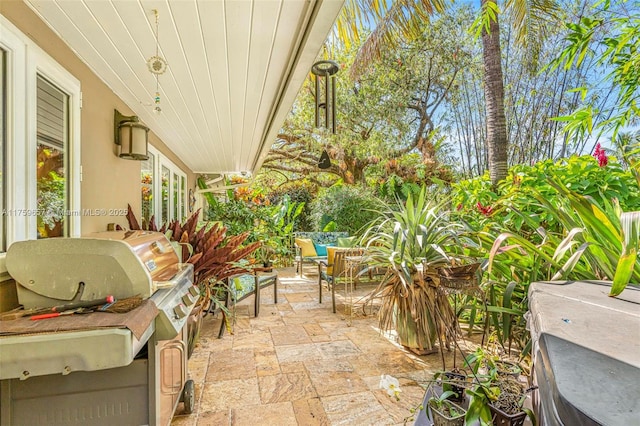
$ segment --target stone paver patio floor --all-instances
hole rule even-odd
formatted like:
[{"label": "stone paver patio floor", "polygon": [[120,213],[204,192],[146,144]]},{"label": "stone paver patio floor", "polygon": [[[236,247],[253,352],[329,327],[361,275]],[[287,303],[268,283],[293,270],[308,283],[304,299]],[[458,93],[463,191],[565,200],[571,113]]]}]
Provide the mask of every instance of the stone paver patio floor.
[{"label": "stone paver patio floor", "polygon": [[[227,332],[222,339],[216,339],[221,319],[210,315],[205,317],[200,340],[189,362],[189,374],[196,384],[196,405],[192,414],[184,415],[180,403],[171,426],[238,425],[262,426],[267,425],[400,425],[411,415],[410,410],[421,403],[425,390],[417,384],[432,377],[434,372],[442,368],[440,355],[416,356],[378,332],[376,315],[357,315],[349,326],[344,314],[344,288],[337,292],[338,314],[332,314],[330,292],[323,292],[323,304],[318,303],[317,277],[310,268],[304,271],[309,274],[298,278],[292,268],[279,269],[278,305],[273,303],[273,287],[266,288],[261,292],[262,304],[259,317],[255,318],[251,308],[254,298],[249,298],[237,306],[233,336]],[[378,387],[382,373],[399,378],[402,390],[399,402]],[[372,289],[372,285],[358,286],[354,301]]]}]

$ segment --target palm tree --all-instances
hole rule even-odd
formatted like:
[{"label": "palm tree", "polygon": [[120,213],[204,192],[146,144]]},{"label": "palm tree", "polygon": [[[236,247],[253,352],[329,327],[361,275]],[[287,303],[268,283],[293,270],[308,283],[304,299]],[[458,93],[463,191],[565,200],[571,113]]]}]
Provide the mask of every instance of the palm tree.
[{"label": "palm tree", "polygon": [[[351,70],[351,75],[354,79],[363,72],[369,64],[380,58],[384,52],[392,50],[400,44],[403,39],[417,36],[423,25],[429,21],[429,16],[445,9],[445,0],[396,0],[390,4],[384,0],[347,0],[344,8],[336,23],[337,36],[345,43],[360,42],[363,26],[376,25],[362,44]],[[477,21],[482,35],[484,74],[488,158],[491,181],[494,185],[507,176],[507,147],[508,143],[504,105],[504,94],[497,0],[481,0],[482,12]],[[555,0],[516,0],[507,3],[513,8],[514,22],[520,41],[534,40],[538,42],[543,35],[545,25],[541,24],[546,13],[556,11]]]},{"label": "palm tree", "polygon": [[[488,159],[491,183],[495,185],[507,176],[508,167],[507,160],[507,149],[508,143],[504,102],[504,93],[503,76],[501,62],[501,53],[499,29],[498,14],[495,14],[495,19],[488,19],[488,29],[483,25],[482,34],[485,98]],[[494,0],[481,0],[483,12],[493,7],[497,8]]]}]

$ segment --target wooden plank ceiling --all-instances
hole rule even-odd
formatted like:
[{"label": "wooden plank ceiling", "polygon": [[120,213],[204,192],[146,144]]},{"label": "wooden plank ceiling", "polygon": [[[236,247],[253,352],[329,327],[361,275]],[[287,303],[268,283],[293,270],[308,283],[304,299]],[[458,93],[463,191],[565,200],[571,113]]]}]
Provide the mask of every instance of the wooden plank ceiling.
[{"label": "wooden plank ceiling", "polygon": [[[314,61],[342,5],[343,0],[26,0],[30,6],[76,53],[169,147],[193,171],[202,173],[255,172],[259,168]],[[157,79],[147,68],[146,60],[155,55],[158,44],[158,55],[168,62],[167,71],[158,77],[161,113],[153,113]],[[158,12],[157,46],[154,9]]]}]

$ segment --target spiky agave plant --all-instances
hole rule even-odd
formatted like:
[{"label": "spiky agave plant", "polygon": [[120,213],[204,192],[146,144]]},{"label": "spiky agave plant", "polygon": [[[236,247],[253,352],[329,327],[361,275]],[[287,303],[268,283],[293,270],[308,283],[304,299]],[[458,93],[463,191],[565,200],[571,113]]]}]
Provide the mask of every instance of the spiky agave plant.
[{"label": "spiky agave plant", "polygon": [[450,335],[455,315],[445,294],[437,289],[438,269],[452,264],[461,246],[458,240],[456,230],[457,225],[448,222],[443,205],[427,199],[426,187],[423,187],[417,197],[410,194],[405,203],[398,201],[396,206],[387,206],[386,211],[381,212],[381,218],[370,226],[364,236],[371,258],[371,266],[387,269],[387,273],[371,297],[382,297],[382,304],[379,312],[380,326],[384,331],[395,328],[403,345],[424,352],[433,351],[436,338]]}]

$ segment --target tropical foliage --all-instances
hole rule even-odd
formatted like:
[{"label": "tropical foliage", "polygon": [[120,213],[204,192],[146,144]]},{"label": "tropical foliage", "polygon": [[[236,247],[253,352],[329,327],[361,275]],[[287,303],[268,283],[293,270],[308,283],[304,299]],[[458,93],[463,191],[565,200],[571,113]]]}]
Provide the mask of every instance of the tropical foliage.
[{"label": "tropical foliage", "polygon": [[474,227],[496,225],[539,241],[536,230],[541,226],[548,232],[561,232],[562,228],[551,211],[537,199],[553,200],[558,197],[557,190],[549,183],[549,179],[554,181],[577,193],[599,200],[607,200],[610,204],[615,197],[624,211],[640,210],[640,191],[634,176],[613,157],[606,167],[600,167],[598,161],[591,156],[574,156],[557,161],[548,160],[536,163],[531,166],[522,164],[513,166],[509,171],[507,178],[494,188],[489,184],[487,176],[463,181],[453,185],[453,192],[452,204],[457,208],[457,217],[468,222],[474,223]]},{"label": "tropical foliage", "polygon": [[[623,170],[613,158],[605,167],[600,167],[596,159],[589,157],[575,157],[555,163],[547,162],[531,166],[515,166],[510,171],[509,178],[498,187],[498,193],[492,191],[487,178],[459,183],[454,192],[454,202],[461,209],[455,212],[459,220],[465,221],[473,244],[468,244],[469,254],[486,260],[484,284],[488,299],[488,318],[481,317],[482,305],[470,298],[465,320],[473,327],[486,322],[490,324],[497,341],[507,349],[514,346],[528,351],[529,336],[523,316],[528,308],[527,292],[529,284],[535,281],[573,279],[593,279],[614,281],[611,295],[618,295],[629,282],[640,283],[640,264],[637,259],[637,213],[621,213],[638,209],[638,186],[632,174]],[[493,207],[488,213],[486,205]]]},{"label": "tropical foliage", "polygon": [[[290,265],[293,254],[292,233],[297,229],[298,219],[305,211],[306,203],[302,201],[292,201],[287,191],[269,193],[259,185],[252,188],[240,187],[226,194],[227,199],[220,199],[209,193],[207,215],[210,221],[221,224],[228,228],[230,233],[235,235],[247,233],[247,242],[260,242],[261,246],[252,259],[262,263],[274,263],[278,266]],[[311,196],[305,191],[299,192],[291,191],[299,199],[307,199]]]},{"label": "tropical foliage", "polygon": [[[590,134],[596,130],[600,133],[611,130],[614,138],[627,126],[637,124],[639,115],[638,102],[640,95],[639,72],[640,66],[640,12],[636,3],[625,0],[611,1],[599,1],[575,22],[566,22],[565,48],[552,64],[553,68],[561,66],[566,69],[582,66],[585,61],[593,60],[599,67],[609,71],[597,76],[590,86],[575,87],[575,92],[580,94],[582,104],[572,114],[560,117],[559,120],[566,122],[566,131],[571,134]],[[594,87],[604,87],[614,99],[613,103],[603,107],[598,107],[598,94]]]},{"label": "tropical foliage", "polygon": [[451,328],[454,323],[454,313],[446,295],[438,290],[434,281],[438,276],[438,269],[455,263],[461,254],[460,243],[457,234],[459,226],[449,222],[443,205],[430,201],[425,186],[415,198],[410,194],[405,202],[399,202],[395,205],[388,205],[386,210],[380,212],[379,218],[367,229],[363,239],[370,250],[370,266],[385,268],[388,272],[370,297],[382,297],[383,302],[379,314],[381,330],[397,329],[402,344],[428,351],[432,350],[436,338],[440,339],[444,336],[452,336]]},{"label": "tropical foliage", "polygon": [[333,231],[345,231],[352,235],[360,235],[364,227],[378,216],[378,211],[381,203],[375,198],[373,192],[369,189],[343,185],[335,185],[320,193],[312,205],[312,218],[317,230],[323,230],[329,223],[333,223]]},{"label": "tropical foliage", "polygon": [[[347,72],[355,59],[356,46],[349,47],[337,44],[332,47],[332,59],[340,64],[341,70],[337,75],[336,93],[338,130],[336,136],[319,129],[313,129],[314,82],[312,77],[305,81],[292,110],[263,166],[265,171],[276,171],[280,179],[308,181],[319,187],[328,187],[340,180],[346,184],[364,184],[369,177],[379,177],[379,173],[370,174],[369,169],[386,170],[410,181],[438,179],[448,182],[452,177],[451,168],[444,165],[449,149],[442,137],[440,127],[442,106],[456,86],[457,76],[470,63],[470,56],[459,45],[459,40],[467,38],[466,29],[471,22],[470,14],[458,10],[455,16],[448,15],[434,21],[432,26],[424,26],[421,37],[405,44],[396,52],[377,63],[375,68],[355,81],[348,79]],[[397,166],[397,160],[411,153],[418,154],[422,165],[418,170]],[[327,150],[332,162],[331,168],[324,172],[316,167],[322,150]]]}]

